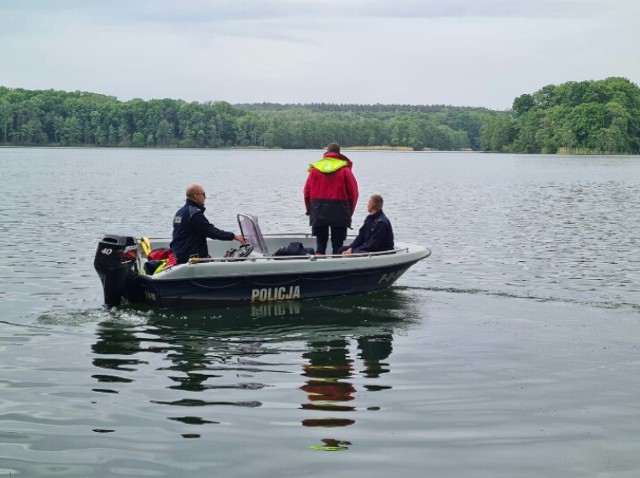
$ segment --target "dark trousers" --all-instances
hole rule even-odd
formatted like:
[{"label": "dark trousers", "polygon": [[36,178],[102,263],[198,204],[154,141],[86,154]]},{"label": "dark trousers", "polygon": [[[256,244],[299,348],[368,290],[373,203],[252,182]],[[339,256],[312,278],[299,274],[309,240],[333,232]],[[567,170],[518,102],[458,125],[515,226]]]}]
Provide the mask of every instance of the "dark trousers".
[{"label": "dark trousers", "polygon": [[327,226],[314,226],[312,231],[316,238],[316,253],[325,254],[329,237],[329,227],[331,230],[331,235],[332,253],[337,255],[339,250],[342,246],[347,236],[347,227]]}]

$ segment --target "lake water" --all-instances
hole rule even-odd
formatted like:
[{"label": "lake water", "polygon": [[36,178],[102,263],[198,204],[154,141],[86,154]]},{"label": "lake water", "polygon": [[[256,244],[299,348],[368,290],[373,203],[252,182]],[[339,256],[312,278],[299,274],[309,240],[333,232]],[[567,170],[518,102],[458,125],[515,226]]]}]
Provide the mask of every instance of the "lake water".
[{"label": "lake water", "polygon": [[398,240],[429,245],[434,254],[410,269],[393,288],[379,293],[335,299],[176,312],[130,307],[108,310],[102,306],[102,290],[92,264],[96,246],[104,232],[168,237],[174,212],[182,205],[186,184],[197,181],[207,188],[207,217],[219,227],[237,231],[236,212],[258,214],[263,232],[308,231],[301,194],[308,164],[321,155],[313,151],[240,151],[0,148],[0,477],[129,477],[133,476],[324,477],[432,476],[437,477],[636,477],[640,475],[640,212],[640,157],[497,156],[475,153],[349,152],[362,195],[354,219],[358,228],[365,216],[367,195],[381,192]]}]

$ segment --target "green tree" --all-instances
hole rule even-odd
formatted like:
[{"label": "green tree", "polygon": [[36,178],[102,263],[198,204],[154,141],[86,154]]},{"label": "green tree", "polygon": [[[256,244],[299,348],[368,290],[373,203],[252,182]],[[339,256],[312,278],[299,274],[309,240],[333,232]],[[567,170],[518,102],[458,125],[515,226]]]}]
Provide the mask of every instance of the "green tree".
[{"label": "green tree", "polygon": [[81,144],[82,132],[82,125],[80,121],[77,117],[73,116],[65,119],[64,124],[60,133],[60,144],[63,146],[76,146]]},{"label": "green tree", "polygon": [[0,99],[0,131],[2,131],[2,139],[4,143],[8,142],[9,138],[9,127],[13,120],[13,112],[10,103],[4,99]]},{"label": "green tree", "polygon": [[482,131],[482,144],[491,150],[533,153],[553,153],[559,150],[601,153],[636,153],[640,148],[640,89],[625,78],[608,78],[600,81],[568,82],[557,86],[549,85],[530,95],[522,95],[514,100],[513,111],[516,133],[506,147],[502,141],[496,141],[497,124],[487,122]]}]

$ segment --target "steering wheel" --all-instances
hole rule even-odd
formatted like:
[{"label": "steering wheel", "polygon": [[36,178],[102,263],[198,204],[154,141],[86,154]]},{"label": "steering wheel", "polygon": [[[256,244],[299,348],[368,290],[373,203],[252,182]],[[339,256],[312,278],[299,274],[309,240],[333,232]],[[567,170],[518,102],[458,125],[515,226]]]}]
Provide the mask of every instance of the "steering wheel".
[{"label": "steering wheel", "polygon": [[253,245],[246,243],[241,245],[237,248],[233,248],[226,251],[224,258],[228,259],[235,258],[243,258],[249,256],[253,250]]},{"label": "steering wheel", "polygon": [[253,246],[249,243],[246,243],[239,246],[238,258],[239,257],[243,258],[249,256],[253,250]]}]

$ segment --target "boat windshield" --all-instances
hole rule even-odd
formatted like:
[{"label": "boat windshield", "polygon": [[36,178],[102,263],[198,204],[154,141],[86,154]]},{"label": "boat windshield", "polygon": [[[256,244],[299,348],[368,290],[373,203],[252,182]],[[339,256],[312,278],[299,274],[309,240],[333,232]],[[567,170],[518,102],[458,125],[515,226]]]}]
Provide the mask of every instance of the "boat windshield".
[{"label": "boat windshield", "polygon": [[268,252],[267,246],[259,226],[257,217],[249,214],[241,214],[237,214],[237,218],[241,233],[256,251],[260,252],[266,255]]}]

